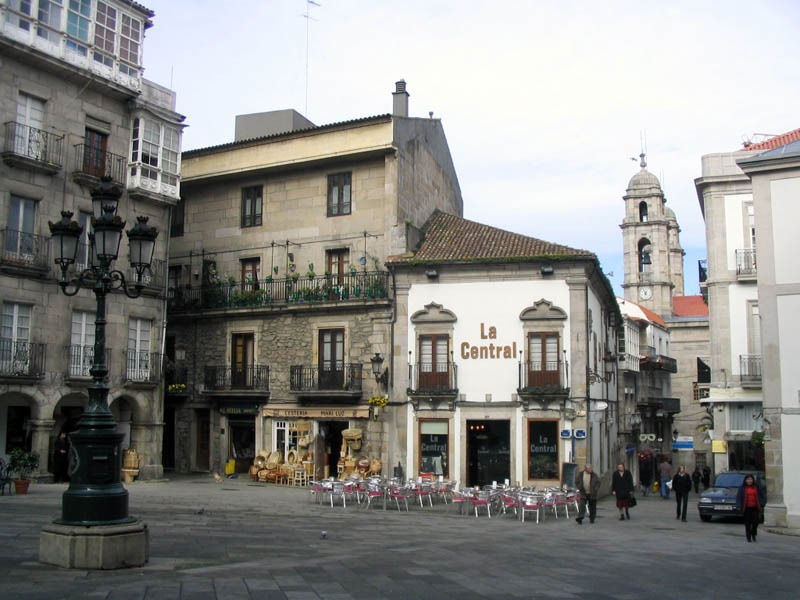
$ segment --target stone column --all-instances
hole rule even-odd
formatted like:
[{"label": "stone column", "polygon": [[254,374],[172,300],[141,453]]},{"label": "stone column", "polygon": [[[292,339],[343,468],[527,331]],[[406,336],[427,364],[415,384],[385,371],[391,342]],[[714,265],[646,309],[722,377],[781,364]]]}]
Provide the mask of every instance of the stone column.
[{"label": "stone column", "polygon": [[32,473],[33,480],[47,479],[51,478],[52,474],[48,472],[48,460],[50,449],[50,438],[56,421],[52,419],[31,419],[29,423],[31,430],[31,440],[32,438],[31,450],[39,455],[39,468],[37,472]]}]

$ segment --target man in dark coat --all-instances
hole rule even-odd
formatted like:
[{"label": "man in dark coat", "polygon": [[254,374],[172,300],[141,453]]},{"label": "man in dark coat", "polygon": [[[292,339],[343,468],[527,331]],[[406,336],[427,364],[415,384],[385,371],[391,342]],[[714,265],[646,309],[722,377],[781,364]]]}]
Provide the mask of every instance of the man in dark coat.
[{"label": "man in dark coat", "polygon": [[586,464],[584,469],[576,474],[575,481],[575,486],[578,490],[580,494],[579,514],[575,521],[581,525],[586,514],[587,504],[589,515],[590,523],[594,523],[596,516],[596,506],[600,485],[600,480],[597,474],[593,470],[592,465]]},{"label": "man in dark coat", "polygon": [[625,468],[624,463],[619,463],[612,477],[612,484],[611,489],[612,493],[616,498],[616,505],[619,510],[620,520],[630,519],[629,508],[630,498],[634,490],[633,478],[631,472]]},{"label": "man in dark coat", "polygon": [[69,444],[66,433],[67,432],[61,431],[54,444],[54,482],[64,482],[68,481],[68,460]]}]

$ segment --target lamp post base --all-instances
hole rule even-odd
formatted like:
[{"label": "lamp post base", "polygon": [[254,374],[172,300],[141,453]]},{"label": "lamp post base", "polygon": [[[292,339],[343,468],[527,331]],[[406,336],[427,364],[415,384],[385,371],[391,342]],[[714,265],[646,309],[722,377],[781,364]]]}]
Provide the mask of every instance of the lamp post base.
[{"label": "lamp post base", "polygon": [[43,563],[55,565],[63,568],[108,570],[143,566],[149,559],[149,532],[146,524],[138,520],[125,525],[82,526],[62,525],[54,523],[46,525],[41,529],[39,561]]}]

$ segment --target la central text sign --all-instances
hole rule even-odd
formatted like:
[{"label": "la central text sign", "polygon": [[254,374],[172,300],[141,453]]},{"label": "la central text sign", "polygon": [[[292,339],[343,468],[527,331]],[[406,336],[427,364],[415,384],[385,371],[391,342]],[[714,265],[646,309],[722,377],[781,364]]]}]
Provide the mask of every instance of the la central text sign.
[{"label": "la central text sign", "polygon": [[460,348],[460,354],[462,359],[466,360],[470,359],[474,360],[491,359],[517,359],[517,342],[515,341],[508,345],[499,344],[493,341],[487,343],[482,340],[497,340],[497,329],[493,326],[480,323],[480,338],[482,341],[480,344],[474,345],[469,342],[462,342]]}]

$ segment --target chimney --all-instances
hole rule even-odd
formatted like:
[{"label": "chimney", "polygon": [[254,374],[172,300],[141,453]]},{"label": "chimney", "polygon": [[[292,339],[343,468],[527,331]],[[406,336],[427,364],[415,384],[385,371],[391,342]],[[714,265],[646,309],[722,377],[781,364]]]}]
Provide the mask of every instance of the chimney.
[{"label": "chimney", "polygon": [[396,89],[393,93],[393,116],[408,117],[408,101],[409,95],[406,91],[406,82],[402,79],[396,82]]}]

